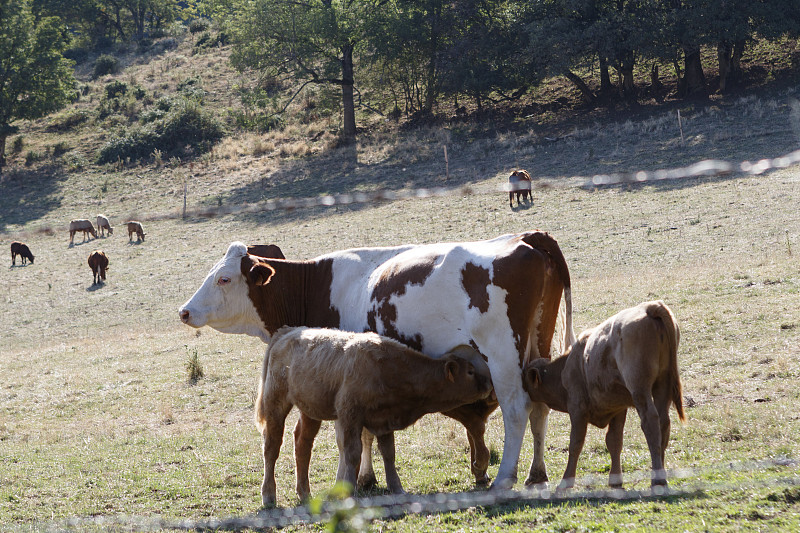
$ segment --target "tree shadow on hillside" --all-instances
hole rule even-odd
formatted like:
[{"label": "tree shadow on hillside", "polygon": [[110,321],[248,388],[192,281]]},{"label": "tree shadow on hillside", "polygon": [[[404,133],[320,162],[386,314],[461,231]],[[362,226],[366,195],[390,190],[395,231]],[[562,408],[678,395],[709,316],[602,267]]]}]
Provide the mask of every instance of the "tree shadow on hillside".
[{"label": "tree shadow on hillside", "polygon": [[41,218],[48,213],[60,207],[62,202],[62,198],[58,191],[60,184],[66,180],[67,176],[60,167],[51,166],[44,169],[32,170],[16,168],[6,169],[0,176],[0,232],[5,232],[10,225],[24,225]]}]

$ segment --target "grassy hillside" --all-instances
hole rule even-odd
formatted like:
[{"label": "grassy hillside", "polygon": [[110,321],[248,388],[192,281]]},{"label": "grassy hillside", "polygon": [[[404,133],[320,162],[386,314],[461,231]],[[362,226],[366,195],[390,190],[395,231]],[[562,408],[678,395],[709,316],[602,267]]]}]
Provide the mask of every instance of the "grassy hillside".
[{"label": "grassy hillside", "polygon": [[[727,483],[736,487],[687,498],[617,503],[584,501],[556,505],[479,507],[456,513],[378,521],[373,527],[382,531],[605,530],[797,530],[800,526],[798,497],[800,341],[800,175],[796,166],[756,176],[741,174],[588,190],[570,186],[573,176],[681,166],[710,157],[735,162],[780,156],[797,148],[796,88],[712,101],[708,105],[681,105],[683,141],[674,108],[615,122],[596,116],[497,122],[455,122],[415,129],[376,123],[352,150],[334,146],[335,118],[264,135],[245,134],[227,139],[207,156],[188,162],[69,169],[52,157],[24,166],[26,150],[50,150],[60,141],[88,159],[109,133],[90,120],[65,132],[49,130],[58,116],[24,125],[25,147],[0,179],[0,244],[6,249],[13,238],[27,241],[36,257],[35,264],[0,270],[0,518],[1,529],[41,529],[71,517],[161,516],[170,519],[251,515],[260,509],[260,438],[252,423],[252,401],[264,346],[258,339],[184,327],[177,318],[177,307],[188,299],[232,240],[278,244],[289,258],[305,258],[352,246],[481,239],[538,227],[558,239],[572,272],[577,331],[641,301],[658,298],[670,304],[681,326],[680,366],[690,423],[674,426],[667,461],[668,468],[698,468],[705,473],[670,481],[676,489],[698,483]],[[458,424],[435,414],[398,435],[398,468],[407,491],[418,494],[472,490],[466,436]],[[402,201],[180,219],[185,182],[190,208],[363,190],[469,185],[473,193]],[[237,105],[224,87],[235,82],[221,51],[195,56],[186,42],[176,50],[130,64],[119,76],[143,85],[154,94],[198,74],[218,106]],[[649,456],[634,412],[626,427],[623,467],[629,488],[646,488]],[[497,191],[511,169],[520,167],[557,186],[536,190],[532,207],[509,209],[506,194]],[[337,457],[332,424],[324,424],[312,459],[312,490],[316,495],[332,485]],[[565,467],[569,428],[566,416],[551,414],[545,455],[551,480],[558,480]],[[116,230],[114,236],[69,246],[68,220],[106,213]],[[578,475],[598,474],[593,486],[602,487],[609,464],[601,430],[590,430]],[[290,420],[277,474],[279,504],[295,506]],[[107,283],[94,287],[85,258],[96,248],[103,248],[111,260]],[[787,466],[735,473],[715,470],[733,461],[790,458]],[[497,411],[490,420],[486,439],[498,458],[503,448],[502,419]],[[132,216],[144,221],[146,241],[130,243],[121,223]],[[191,385],[186,366],[196,354],[206,376]],[[521,480],[533,456],[528,436],[520,461]],[[90,95],[70,111],[93,108]],[[449,177],[445,177],[444,145],[449,155]],[[100,79],[89,94],[100,94]]]}]

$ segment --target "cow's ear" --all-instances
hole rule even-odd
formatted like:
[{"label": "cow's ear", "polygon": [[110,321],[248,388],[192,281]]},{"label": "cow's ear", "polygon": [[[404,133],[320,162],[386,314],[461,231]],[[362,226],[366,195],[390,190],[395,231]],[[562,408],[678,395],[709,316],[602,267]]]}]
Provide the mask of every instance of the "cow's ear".
[{"label": "cow's ear", "polygon": [[275,270],[270,265],[263,263],[257,263],[249,270],[249,275],[251,282],[255,285],[266,285],[275,273]]},{"label": "cow's ear", "polygon": [[451,382],[455,382],[455,376],[458,371],[458,363],[453,357],[449,357],[445,364],[445,378]]}]

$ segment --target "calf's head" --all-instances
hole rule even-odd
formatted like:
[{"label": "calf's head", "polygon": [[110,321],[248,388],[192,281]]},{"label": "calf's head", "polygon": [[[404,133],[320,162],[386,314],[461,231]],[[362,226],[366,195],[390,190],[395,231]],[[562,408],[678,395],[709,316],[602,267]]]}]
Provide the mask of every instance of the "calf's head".
[{"label": "calf's head", "polygon": [[469,403],[486,398],[492,393],[493,387],[488,366],[479,353],[470,347],[462,345],[453,349],[444,356],[444,374],[447,381],[454,386],[464,403]]},{"label": "calf's head", "polygon": [[[201,285],[190,299],[179,308],[179,316],[182,322],[192,327],[199,328],[206,325],[224,333],[237,333],[253,335],[262,338],[265,342],[269,340],[269,335],[252,301],[248,295],[248,282],[266,283],[274,272],[268,265],[260,265],[257,271],[247,275],[243,274],[243,265],[247,256],[247,248],[242,242],[234,242],[229,247],[225,255],[209,272]],[[255,279],[249,281],[248,276]]]}]

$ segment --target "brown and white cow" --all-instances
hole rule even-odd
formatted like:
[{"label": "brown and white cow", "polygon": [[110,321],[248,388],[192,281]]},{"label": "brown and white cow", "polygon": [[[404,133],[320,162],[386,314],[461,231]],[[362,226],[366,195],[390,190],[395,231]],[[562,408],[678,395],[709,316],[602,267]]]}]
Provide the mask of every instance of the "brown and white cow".
[{"label": "brown and white cow", "polygon": [[661,301],[650,301],[619,312],[595,328],[583,332],[567,354],[552,361],[534,360],[525,367],[523,378],[524,385],[532,400],[546,403],[552,409],[569,413],[571,427],[568,462],[560,487],[567,488],[574,486],[577,461],[583,446],[589,423],[601,428],[608,426],[606,442],[611,458],[609,486],[622,487],[621,453],[624,428],[628,407],[636,407],[651,455],[653,485],[666,485],[664,458],[670,431],[669,406],[674,403],[680,422],[685,421],[682,399],[682,388],[678,372],[677,354],[680,332],[671,310]]},{"label": "brown and white cow", "polygon": [[[316,420],[336,420],[336,436],[339,449],[339,463],[336,479],[346,481],[355,487],[362,450],[361,434],[364,427],[376,436],[385,466],[388,486],[393,493],[404,493],[395,465],[394,431],[406,428],[428,413],[449,410],[487,397],[492,389],[489,368],[479,354],[469,346],[463,346],[437,359],[431,358],[395,340],[372,333],[356,333],[324,328],[284,327],[274,333],[264,358],[254,417],[263,437],[264,475],[261,492],[263,505],[276,503],[275,463],[282,443],[286,417],[294,405],[306,416]],[[302,500],[310,496],[308,469],[301,465],[297,470],[297,494]]]},{"label": "brown and white cow", "polygon": [[[306,261],[266,259],[248,255],[244,243],[231,243],[224,257],[213,267],[195,294],[178,310],[181,321],[196,328],[207,325],[222,332],[255,335],[267,343],[280,326],[331,327],[354,332],[373,331],[396,339],[432,357],[440,357],[454,345],[469,344],[486,356],[504,421],[505,440],[503,456],[494,486],[507,489],[516,481],[518,461],[528,419],[534,436],[534,457],[527,483],[547,481],[543,450],[548,408],[542,403],[532,403],[522,387],[522,366],[531,359],[550,356],[551,343],[559,313],[562,290],[565,298],[565,346],[574,342],[570,278],[567,264],[556,241],[543,231],[505,235],[486,241],[350,249],[331,253]],[[479,484],[488,482],[489,451],[484,442],[485,424],[495,405],[485,401],[445,412],[466,426],[471,449],[471,468]],[[302,416],[295,434],[296,447],[308,447],[320,425]],[[370,451],[365,445],[359,477],[360,484],[374,480]]]},{"label": "brown and white cow", "polygon": [[69,226],[70,240],[70,244],[73,244],[75,232],[76,233],[80,231],[84,233],[84,242],[87,238],[90,233],[96,240],[97,234],[90,220],[86,219],[77,219],[71,221]]},{"label": "brown and white cow", "polygon": [[93,273],[93,284],[97,284],[106,279],[106,273],[109,263],[107,256],[102,250],[96,250],[90,254],[88,258],[88,263]]},{"label": "brown and white cow", "polygon": [[97,228],[101,236],[105,236],[105,230],[107,230],[109,235],[113,235],[113,229],[110,225],[108,218],[101,214],[96,215],[96,222]]},{"label": "brown and white cow", "polygon": [[17,241],[11,242],[11,248],[12,266],[15,265],[15,259],[17,255],[21,255],[21,264],[25,265],[27,260],[31,260],[30,261],[32,265],[34,262],[34,257],[27,244]]},{"label": "brown and white cow", "polygon": [[137,241],[145,241],[145,235],[142,224],[137,221],[130,221],[126,222],[127,230],[129,234],[129,242],[132,241],[132,237],[135,233],[137,236]]},{"label": "brown and white cow", "polygon": [[531,189],[532,187],[530,174],[525,170],[520,169],[512,172],[508,179],[509,201],[510,207],[513,207],[513,198],[515,194],[518,206],[520,205],[520,197],[527,202],[532,202],[533,200]]}]

